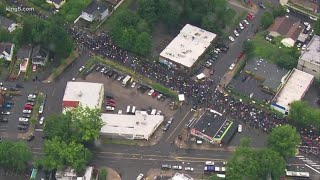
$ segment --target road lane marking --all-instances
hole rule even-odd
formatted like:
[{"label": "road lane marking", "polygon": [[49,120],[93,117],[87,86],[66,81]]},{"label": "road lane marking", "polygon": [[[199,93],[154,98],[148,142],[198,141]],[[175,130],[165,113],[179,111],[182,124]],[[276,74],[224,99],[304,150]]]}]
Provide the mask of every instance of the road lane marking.
[{"label": "road lane marking", "polygon": [[169,136],[166,140],[167,141],[168,141],[178,128],[181,124],[183,121],[184,123],[184,121],[187,116],[191,111],[188,111],[188,112],[180,122]]},{"label": "road lane marking", "polygon": [[294,157],[301,158],[305,156],[303,156],[296,156]]},{"label": "road lane marking", "polygon": [[[134,160],[151,161],[165,161],[176,162],[180,160],[172,159],[165,159],[161,158],[157,159],[153,158],[146,159],[137,157],[120,157],[104,156],[98,155],[96,156],[100,158],[115,159],[119,159]],[[209,159],[209,160],[217,162],[222,162],[226,160],[222,159]],[[188,162],[200,162],[202,163],[206,161],[201,160],[188,160]]]},{"label": "road lane marking", "polygon": [[320,171],[317,170],[307,164],[304,165],[308,167],[317,173],[320,174]]}]

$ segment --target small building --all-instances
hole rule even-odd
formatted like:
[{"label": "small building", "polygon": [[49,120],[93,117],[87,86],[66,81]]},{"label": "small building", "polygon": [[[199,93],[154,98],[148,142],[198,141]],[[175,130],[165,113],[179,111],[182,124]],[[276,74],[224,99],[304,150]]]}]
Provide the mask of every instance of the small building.
[{"label": "small building", "polygon": [[297,21],[291,18],[283,17],[277,17],[272,25],[268,28],[269,34],[270,35],[274,37],[281,36],[283,36],[283,39],[281,41],[282,44],[287,47],[293,47],[301,32],[302,34],[304,27],[304,25]]},{"label": "small building", "polygon": [[0,42],[0,59],[2,59],[2,58],[8,61],[11,61],[13,59],[13,55],[14,45],[13,43],[5,42]]},{"label": "small building", "polygon": [[56,9],[60,9],[62,6],[66,1],[67,0],[46,0],[47,3],[54,5],[54,6]]},{"label": "small building", "polygon": [[5,17],[0,16],[0,28],[2,28],[10,32],[10,33],[14,31],[18,26],[18,24],[17,24],[12,20],[9,19]]},{"label": "small building", "polygon": [[56,176],[56,180],[91,180],[93,178],[93,174],[94,168],[91,166],[88,167],[87,166],[83,175],[77,174],[75,170],[70,168],[71,167],[64,168],[66,169],[56,171],[55,178]]},{"label": "small building", "polygon": [[80,18],[84,19],[85,20],[90,22],[103,20],[105,18],[109,15],[109,6],[104,3],[103,2],[94,0],[83,10],[81,15],[80,15],[76,21]]},{"label": "small building", "polygon": [[78,82],[77,82],[68,82],[66,87],[65,92],[63,99],[63,111],[68,109],[77,107],[79,106],[88,107],[92,109],[96,108],[101,109],[102,104],[104,96],[104,85],[101,83]]},{"label": "small building", "polygon": [[176,69],[180,69],[184,70],[189,71],[193,68],[195,64],[204,53],[210,46],[213,41],[216,37],[216,34],[197,27],[189,24],[186,24],[180,32],[171,42],[160,54],[159,61],[164,64],[168,66]]},{"label": "small building", "polygon": [[314,79],[314,76],[310,74],[304,72],[297,69],[293,69],[288,76],[287,80],[286,81],[282,87],[278,92],[273,99],[271,104],[271,108],[276,110],[284,114],[288,115],[290,108],[290,104],[295,101],[301,100],[311,85]]},{"label": "small building", "polygon": [[303,52],[302,53],[298,61],[297,69],[306,72],[315,76],[316,77],[320,77],[320,36],[315,35],[311,40],[307,46],[305,51]]},{"label": "small building", "polygon": [[32,50],[32,46],[30,45],[24,45],[26,46],[22,46],[18,51],[16,55],[17,61],[20,62],[21,62],[20,65],[20,72],[26,72],[28,67],[29,62],[31,55]]},{"label": "small building", "polygon": [[136,111],[134,115],[120,114],[111,114],[103,113],[101,117],[105,125],[100,129],[100,134],[108,137],[117,138],[132,139],[130,140],[137,139],[143,139],[148,140],[159,126],[160,126],[164,119],[164,116],[160,115],[149,115],[144,111]]},{"label": "small building", "polygon": [[190,175],[181,173],[176,173],[168,180],[194,180]]},{"label": "small building", "polygon": [[45,66],[49,58],[49,51],[43,48],[39,45],[38,45],[32,49],[32,56],[31,54],[32,64],[34,65],[38,65]]},{"label": "small building", "polygon": [[269,64],[267,60],[256,58],[252,59],[250,59],[246,64],[244,68],[243,72],[254,77],[256,79],[261,83],[260,85],[263,91],[273,94],[276,94],[284,81],[285,81],[285,77],[289,74],[289,71],[284,69],[279,68],[277,65],[270,63]]}]

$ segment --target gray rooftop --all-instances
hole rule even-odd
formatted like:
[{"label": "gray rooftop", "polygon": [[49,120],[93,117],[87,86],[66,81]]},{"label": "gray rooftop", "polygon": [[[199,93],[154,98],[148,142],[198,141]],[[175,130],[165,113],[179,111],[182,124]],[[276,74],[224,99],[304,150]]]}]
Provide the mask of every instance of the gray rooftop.
[{"label": "gray rooftop", "polygon": [[87,6],[84,10],[84,12],[89,13],[87,14],[92,14],[96,12],[99,12],[100,14],[104,12],[108,8],[107,5],[104,4],[100,2],[96,2],[95,0]]},{"label": "gray rooftop", "polygon": [[0,26],[2,26],[8,28],[11,26],[9,25],[16,23],[14,21],[4,17],[0,16]]},{"label": "gray rooftop", "polygon": [[320,36],[315,35],[311,40],[306,49],[308,50],[304,51],[300,57],[300,59],[316,64],[319,66],[320,66]]},{"label": "gray rooftop", "polygon": [[275,90],[278,88],[281,83],[281,79],[290,71],[283,69],[282,69],[277,66],[274,64],[268,63],[267,60],[259,59],[260,58],[256,58],[249,60],[244,68],[245,71],[248,71],[261,78],[263,78],[263,83],[261,84]]},{"label": "gray rooftop", "polygon": [[16,57],[17,55],[17,59],[19,59],[30,58],[30,54],[32,49],[31,45],[27,45],[22,47],[18,50]]}]

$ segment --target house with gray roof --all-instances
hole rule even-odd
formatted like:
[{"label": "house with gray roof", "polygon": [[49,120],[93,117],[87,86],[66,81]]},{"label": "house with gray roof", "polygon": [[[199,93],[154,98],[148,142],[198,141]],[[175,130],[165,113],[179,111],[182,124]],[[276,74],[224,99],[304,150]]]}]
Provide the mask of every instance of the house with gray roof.
[{"label": "house with gray roof", "polygon": [[17,28],[18,24],[17,24],[12,20],[2,16],[0,16],[0,28],[6,29],[5,30],[10,32],[10,33],[12,32]]},{"label": "house with gray roof", "polygon": [[18,61],[19,63],[20,61],[20,71],[22,72],[26,72],[27,68],[29,64],[30,56],[31,58],[32,46],[30,45],[24,45],[26,46],[22,46],[18,51],[16,55],[16,57]]},{"label": "house with gray roof", "polygon": [[4,59],[8,61],[11,61],[13,59],[13,55],[14,45],[13,43],[5,42],[1,42],[0,45],[0,59]]},{"label": "house with gray roof", "polygon": [[80,18],[84,19],[85,20],[90,22],[103,20],[105,18],[109,15],[109,6],[105,3],[101,1],[98,1],[94,0],[83,10],[81,15],[80,15],[76,21]]},{"label": "house with gray roof", "polygon": [[49,54],[48,50],[47,50],[43,48],[39,45],[35,47],[32,50],[32,56],[31,54],[32,64],[34,65],[38,65],[45,66],[45,65],[47,62],[49,58]]},{"label": "house with gray roof", "polygon": [[263,59],[255,58],[249,60],[244,68],[244,72],[247,74],[252,76],[260,82],[262,83],[260,85],[262,89],[263,90],[269,93],[275,94],[279,91],[280,86],[284,81],[289,72],[288,70],[282,69],[277,66],[274,64],[268,63],[268,61]]}]

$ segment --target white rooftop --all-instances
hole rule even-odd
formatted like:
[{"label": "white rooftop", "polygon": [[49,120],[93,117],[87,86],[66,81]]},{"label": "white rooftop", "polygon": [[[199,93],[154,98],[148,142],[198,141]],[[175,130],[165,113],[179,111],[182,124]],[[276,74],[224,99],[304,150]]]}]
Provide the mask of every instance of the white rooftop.
[{"label": "white rooftop", "polygon": [[63,96],[63,101],[78,101],[80,105],[85,107],[86,106],[90,108],[101,108],[98,106],[101,106],[100,102],[102,102],[100,98],[103,98],[103,94],[100,93],[104,93],[104,85],[101,83],[78,82],[68,82],[65,91],[64,98]]},{"label": "white rooftop", "polygon": [[192,180],[194,179],[190,176],[186,174],[179,173],[175,173],[174,176],[169,180]]},{"label": "white rooftop", "polygon": [[160,54],[160,56],[170,60],[174,62],[178,63],[187,67],[191,67],[198,59],[209,46],[216,36],[217,35],[213,33],[191,25],[187,23],[184,27],[176,37],[171,42]]},{"label": "white rooftop", "polygon": [[320,36],[315,35],[311,40],[306,49],[308,49],[307,50],[303,52],[300,58],[304,60],[318,65],[319,67],[320,65]]},{"label": "white rooftop", "polygon": [[304,72],[297,69],[293,69],[293,71],[286,83],[283,87],[278,94],[276,98],[276,103],[288,109],[289,109],[289,105],[294,101],[301,100],[311,84],[314,78],[314,76],[310,74]]},{"label": "white rooftop", "polygon": [[135,135],[141,135],[145,138],[143,139],[148,139],[152,134],[157,127],[163,122],[164,118],[164,116],[160,115],[149,115],[144,111],[136,111],[135,115],[117,114],[111,114],[103,113],[101,117],[105,125],[101,128],[100,133],[111,134]]}]

